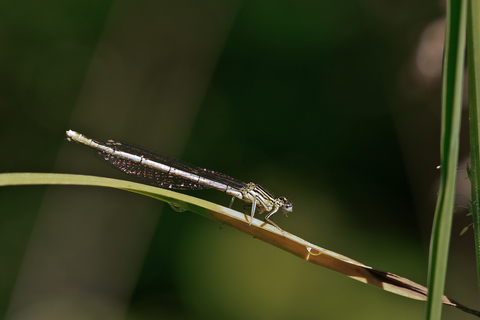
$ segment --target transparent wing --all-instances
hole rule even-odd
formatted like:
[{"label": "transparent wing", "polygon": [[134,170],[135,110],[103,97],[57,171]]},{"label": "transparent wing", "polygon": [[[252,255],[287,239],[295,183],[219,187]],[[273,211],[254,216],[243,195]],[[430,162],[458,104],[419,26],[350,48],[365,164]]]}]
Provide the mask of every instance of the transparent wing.
[{"label": "transparent wing", "polygon": [[[190,180],[174,176],[156,169],[132,161],[117,157],[106,152],[96,150],[96,154],[99,159],[109,165],[127,174],[135,177],[145,182],[162,188],[184,190],[194,190],[207,189],[212,188],[207,184],[200,184]],[[211,180],[224,183],[235,188],[241,188],[247,184],[229,176],[209,169],[201,168],[180,160],[170,157],[161,155],[142,148],[116,141],[110,140],[100,143],[121,151],[126,152],[176,168]]]}]

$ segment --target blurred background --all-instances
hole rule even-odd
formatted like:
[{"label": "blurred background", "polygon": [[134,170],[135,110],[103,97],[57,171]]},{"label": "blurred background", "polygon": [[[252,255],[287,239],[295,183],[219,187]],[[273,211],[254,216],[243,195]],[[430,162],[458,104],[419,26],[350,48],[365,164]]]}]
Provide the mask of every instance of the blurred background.
[{"label": "blurred background", "polygon": [[[278,214],[275,221],[288,232],[376,268],[392,272],[425,285],[430,233],[439,179],[440,92],[445,8],[442,1],[394,1],[366,0],[317,1],[189,0],[169,1],[56,0],[50,1],[0,1],[0,172],[52,172],[85,174],[130,179],[98,161],[88,148],[65,141],[65,130],[73,129],[97,140],[116,139],[136,144],[243,180],[259,183],[277,196],[286,195],[294,204],[294,212],[286,218]],[[0,315],[7,319],[312,319],[422,319],[425,304],[388,293],[311,264],[239,232],[189,212],[179,213],[159,201],[121,191],[90,187],[28,186],[0,188]],[[472,230],[460,237],[459,232],[472,221],[460,205],[454,217],[446,295],[479,310]],[[459,202],[464,201],[469,188],[464,169],[468,160],[468,124],[465,112],[459,176]],[[230,196],[210,190],[190,194],[227,206]],[[444,319],[472,319],[462,312],[445,306]],[[241,200],[233,206],[242,211]]]}]

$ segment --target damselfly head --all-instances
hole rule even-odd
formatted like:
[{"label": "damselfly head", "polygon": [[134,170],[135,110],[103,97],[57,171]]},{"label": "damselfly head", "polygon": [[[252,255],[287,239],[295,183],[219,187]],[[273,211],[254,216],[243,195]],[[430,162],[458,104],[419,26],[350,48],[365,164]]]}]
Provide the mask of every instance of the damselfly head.
[{"label": "damselfly head", "polygon": [[281,196],[281,197],[277,198],[283,202],[282,209],[284,211],[285,215],[293,211],[293,205],[286,197]]}]

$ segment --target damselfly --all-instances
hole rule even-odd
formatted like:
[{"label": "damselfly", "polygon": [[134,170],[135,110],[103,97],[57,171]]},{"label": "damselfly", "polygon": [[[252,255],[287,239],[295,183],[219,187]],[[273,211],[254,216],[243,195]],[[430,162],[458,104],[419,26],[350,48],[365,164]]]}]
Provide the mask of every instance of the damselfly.
[{"label": "damselfly", "polygon": [[257,207],[259,213],[267,212],[264,220],[282,230],[277,224],[270,220],[270,217],[280,209],[284,211],[285,215],[293,210],[293,205],[283,196],[275,198],[261,186],[252,182],[246,183],[221,173],[209,169],[201,168],[180,160],[154,153],[145,149],[114,140],[107,140],[103,142],[98,142],[72,130],[68,130],[66,134],[69,141],[74,141],[96,149],[99,159],[119,170],[155,186],[168,189],[189,190],[196,190],[212,188],[226,193],[232,196],[231,206],[235,197],[252,204],[250,226]]}]

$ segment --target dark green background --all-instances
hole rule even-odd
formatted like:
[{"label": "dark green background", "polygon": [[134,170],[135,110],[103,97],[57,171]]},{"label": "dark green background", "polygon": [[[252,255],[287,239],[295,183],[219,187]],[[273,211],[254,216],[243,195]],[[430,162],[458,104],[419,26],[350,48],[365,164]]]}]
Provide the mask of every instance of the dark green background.
[{"label": "dark green background", "polygon": [[[289,196],[295,207],[287,220],[278,213],[276,221],[286,230],[319,245],[370,265],[425,284],[429,236],[439,175],[440,78],[422,76],[416,68],[415,59],[423,30],[444,16],[444,8],[435,1],[250,1],[184,1],[179,2],[77,1],[4,1],[0,3],[0,172],[66,172],[126,178],[97,161],[88,149],[65,142],[65,130],[73,129],[99,140],[119,139],[182,158],[197,165],[217,170],[242,180],[258,182],[275,194]],[[72,187],[13,187],[0,189],[0,314],[46,319],[88,319],[106,304],[118,311],[100,316],[105,319],[220,319],[391,319],[422,318],[424,304],[396,296],[311,265],[238,232],[188,212],[180,214],[156,201],[118,191]],[[471,222],[460,208],[455,217],[446,295],[478,309],[472,233],[459,237],[460,230]],[[41,236],[64,228],[63,223],[71,227],[100,228],[95,237],[79,231],[78,244],[90,243],[81,248]],[[49,204],[68,212],[81,208],[74,220],[43,219],[39,212],[50,212]],[[223,205],[229,204],[229,197],[213,190],[190,193]],[[110,249],[136,266],[121,273],[123,260],[109,259],[108,267],[103,261]],[[137,217],[153,223],[143,233],[141,225],[129,234],[121,235]],[[80,275],[68,271],[79,259],[92,269]],[[94,221],[98,211],[114,207],[118,215]],[[470,319],[457,310],[445,309],[445,318]],[[30,284],[28,297],[24,299],[17,278]],[[143,236],[142,245],[123,250],[138,234]],[[36,245],[45,247],[51,256],[38,253],[35,259]],[[29,271],[44,269],[55,281]],[[468,150],[461,150],[461,162],[464,167]],[[111,279],[129,279],[122,286]],[[55,261],[56,252],[66,260]],[[93,260],[85,261],[83,252]]]}]

